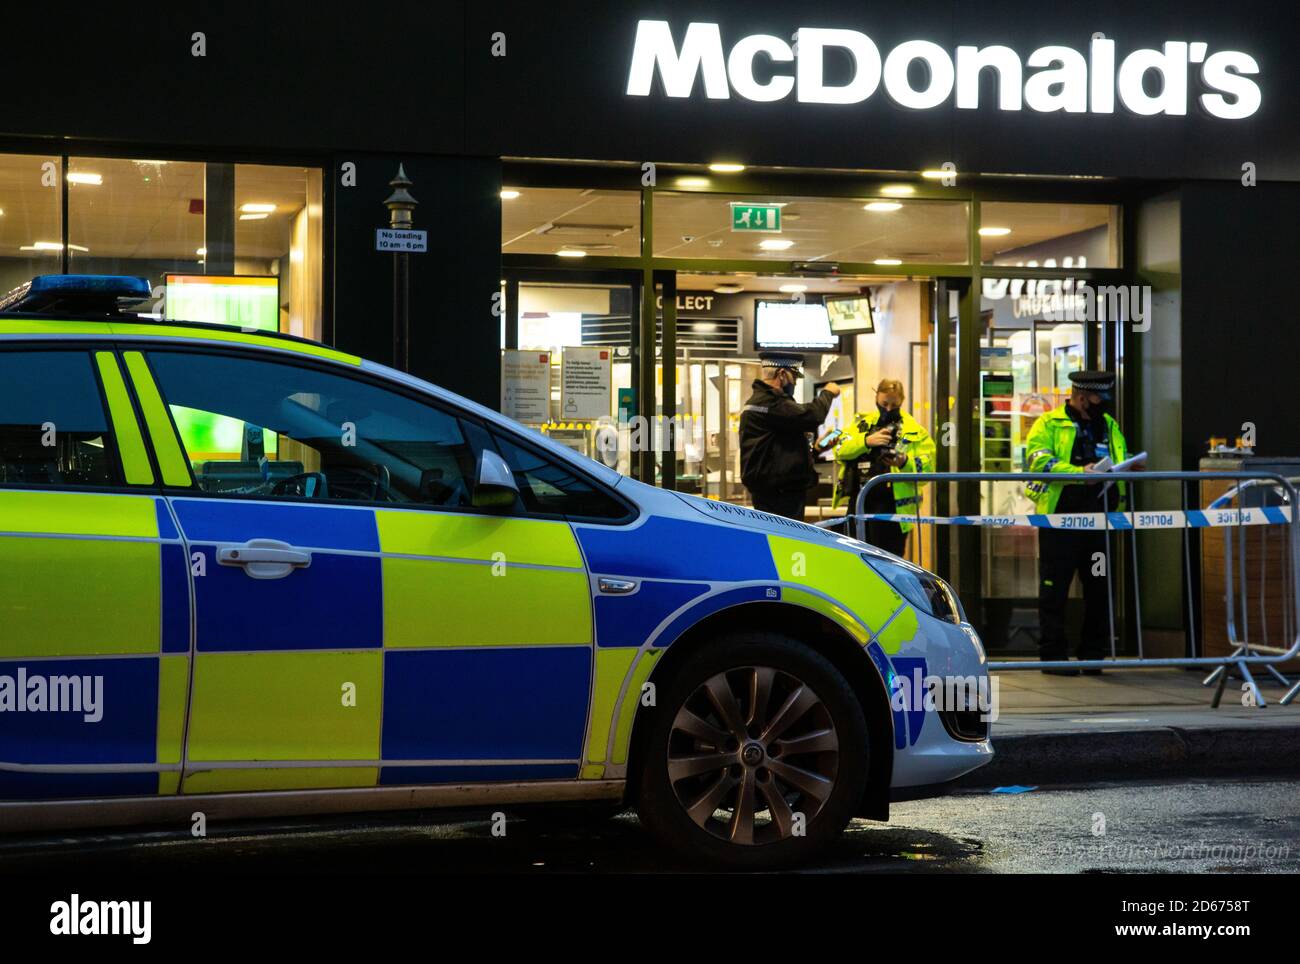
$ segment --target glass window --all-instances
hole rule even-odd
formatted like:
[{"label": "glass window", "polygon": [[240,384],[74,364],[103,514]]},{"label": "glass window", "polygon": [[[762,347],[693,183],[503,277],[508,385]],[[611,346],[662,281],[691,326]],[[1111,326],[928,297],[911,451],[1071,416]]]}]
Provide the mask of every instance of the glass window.
[{"label": "glass window", "polygon": [[512,469],[524,508],[529,514],[605,519],[620,519],[628,515],[628,508],[562,463],[543,456],[531,449],[517,445],[506,435],[494,435],[498,449]]},{"label": "glass window", "polygon": [[[320,340],[321,334],[323,243],[320,169],[295,166],[84,157],[71,157],[68,162],[69,268],[75,273],[125,274],[146,277],[167,299],[177,295],[184,320],[220,323],[231,321]],[[181,317],[161,299],[154,310],[167,318]]]},{"label": "glass window", "polygon": [[[279,279],[279,331],[316,340],[322,340],[322,173],[320,169],[286,166],[235,164],[234,169],[234,246],[233,273],[237,275]],[[204,271],[210,275],[225,268],[207,260]]]},{"label": "glass window", "polygon": [[597,256],[636,257],[640,255],[640,193],[636,191],[570,188],[535,188],[506,186],[502,191],[502,254],[550,254],[568,257]]},{"label": "glass window", "polygon": [[0,483],[57,486],[109,486],[122,484],[118,461],[106,420],[97,379],[87,353],[67,351],[0,351]]},{"label": "glass window", "polygon": [[1085,267],[1102,268],[1119,266],[1119,208],[1115,205],[1001,202],[982,202],[980,210],[980,233],[981,263],[989,264],[1055,268]]},{"label": "glass window", "polygon": [[68,183],[69,267],[75,273],[121,274],[147,277],[154,286],[162,285],[166,273],[201,271],[202,250],[205,244],[205,164],[198,162],[69,157],[66,178]]},{"label": "glass window", "polygon": [[57,273],[61,270],[62,237],[61,220],[60,157],[28,155],[0,155],[0,291],[8,291],[40,274]]},{"label": "glass window", "polygon": [[[656,257],[799,261],[820,260],[861,263],[967,263],[968,205],[963,201],[912,200],[893,197],[848,199],[661,192],[654,196],[654,253]],[[733,206],[751,205],[777,205],[780,211],[779,231],[733,230]]]},{"label": "glass window", "polygon": [[474,453],[458,419],[433,407],[361,381],[309,368],[223,355],[155,352],[149,358],[163,395],[169,405],[200,488],[213,494],[460,507],[470,506],[470,486],[475,466]]}]

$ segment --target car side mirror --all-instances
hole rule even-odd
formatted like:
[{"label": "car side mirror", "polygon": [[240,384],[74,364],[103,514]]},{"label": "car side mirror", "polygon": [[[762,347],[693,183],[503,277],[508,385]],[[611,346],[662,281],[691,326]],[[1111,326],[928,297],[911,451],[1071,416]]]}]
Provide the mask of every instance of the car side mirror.
[{"label": "car side mirror", "polygon": [[504,458],[496,452],[484,449],[480,455],[472,496],[472,505],[481,508],[507,508],[514,505],[519,493],[513,473]]}]

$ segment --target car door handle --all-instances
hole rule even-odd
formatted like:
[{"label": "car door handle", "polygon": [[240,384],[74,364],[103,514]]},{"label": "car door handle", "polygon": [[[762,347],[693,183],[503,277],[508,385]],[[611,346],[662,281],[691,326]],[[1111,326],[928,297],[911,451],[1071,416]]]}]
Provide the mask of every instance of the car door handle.
[{"label": "car door handle", "polygon": [[276,540],[266,539],[253,539],[242,545],[218,548],[217,557],[219,564],[242,567],[247,575],[256,579],[276,579],[285,577],[295,569],[310,566],[311,553]]}]

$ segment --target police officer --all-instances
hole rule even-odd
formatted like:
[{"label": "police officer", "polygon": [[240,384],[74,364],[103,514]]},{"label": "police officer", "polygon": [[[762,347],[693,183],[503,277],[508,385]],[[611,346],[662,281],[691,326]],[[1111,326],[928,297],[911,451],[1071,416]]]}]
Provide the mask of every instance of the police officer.
[{"label": "police officer", "polygon": [[[1105,528],[1079,531],[1039,528],[1039,584],[1040,657],[1043,661],[1069,659],[1064,614],[1074,575],[1080,577],[1084,602],[1084,618],[1077,653],[1079,659],[1100,659],[1108,652],[1110,636],[1108,563]],[[1116,464],[1127,457],[1127,445],[1118,423],[1110,414],[1115,380],[1114,373],[1099,371],[1071,372],[1072,392],[1066,403],[1040,416],[1026,438],[1026,471],[1076,475],[1089,471],[1104,457]],[[1123,483],[1102,493],[1103,485],[1035,482],[1026,485],[1026,494],[1033,499],[1040,514],[1110,511],[1124,499]],[[1078,675],[1077,669],[1042,670],[1055,675]],[[1101,670],[1084,670],[1091,675]]]},{"label": "police officer", "polygon": [[793,397],[796,382],[802,375],[803,355],[786,352],[761,352],[762,377],[753,382],[753,393],[742,409],[739,430],[742,482],[750,494],[755,509],[803,521],[807,489],[816,484],[817,478],[808,437],[826,418],[832,401],[841,391],[835,383],[827,384],[812,402],[800,405]]},{"label": "police officer", "polygon": [[[853,511],[858,493],[867,479],[890,472],[928,472],[934,469],[936,450],[932,437],[916,419],[902,408],[905,395],[902,383],[894,379],[884,379],[878,384],[874,409],[854,415],[844,436],[839,440],[835,452],[838,468],[833,506]],[[902,482],[875,486],[868,494],[864,509],[867,514],[891,514],[915,511],[920,497],[916,483]],[[903,554],[911,524],[874,520],[867,524],[866,540],[870,543],[897,555]]]}]

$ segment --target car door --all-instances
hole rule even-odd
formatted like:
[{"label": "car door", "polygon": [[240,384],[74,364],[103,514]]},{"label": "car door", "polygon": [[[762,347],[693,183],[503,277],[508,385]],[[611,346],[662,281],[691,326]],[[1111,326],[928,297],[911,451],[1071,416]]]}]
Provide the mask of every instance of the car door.
[{"label": "car door", "polygon": [[177,532],[156,487],[156,476],[118,360],[110,346],[0,342],[0,801],[176,793],[178,787],[190,651],[189,592],[184,555]]},{"label": "car door", "polygon": [[165,488],[192,562],[196,652],[183,788],[186,793],[564,778],[577,776],[590,687],[592,638],[589,582],[573,531],[562,519],[528,518],[513,508],[483,509],[472,505],[477,461],[492,443],[474,420],[362,372],[287,355],[159,347],[126,354],[141,400],[160,453],[173,448],[192,471],[193,484]]}]

